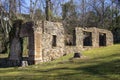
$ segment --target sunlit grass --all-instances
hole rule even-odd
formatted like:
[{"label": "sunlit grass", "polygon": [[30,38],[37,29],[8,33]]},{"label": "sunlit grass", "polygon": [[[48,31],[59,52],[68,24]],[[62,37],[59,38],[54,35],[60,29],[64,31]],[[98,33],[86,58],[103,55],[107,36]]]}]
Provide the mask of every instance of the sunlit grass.
[{"label": "sunlit grass", "polygon": [[120,44],[115,45],[106,47],[97,48],[82,52],[81,52],[83,56],[85,56],[84,58],[80,59],[71,59],[73,56],[73,54],[69,54],[66,56],[64,56],[54,61],[50,62],[42,63],[38,65],[34,65],[23,68],[24,67],[18,67],[4,68],[0,68],[0,80],[120,80]]}]

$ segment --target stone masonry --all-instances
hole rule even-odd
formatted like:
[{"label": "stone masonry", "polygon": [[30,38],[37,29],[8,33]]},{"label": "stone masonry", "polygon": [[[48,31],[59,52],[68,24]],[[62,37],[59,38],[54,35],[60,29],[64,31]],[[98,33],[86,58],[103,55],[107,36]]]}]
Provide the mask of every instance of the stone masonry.
[{"label": "stone masonry", "polygon": [[[66,46],[65,43],[65,31],[63,26],[62,23],[55,22],[41,21],[40,21],[35,24],[37,25],[32,25],[29,22],[22,25],[20,33],[21,38],[22,37],[28,37],[29,40],[28,45],[28,50],[29,48],[28,55],[28,60],[29,64],[37,64],[41,62],[44,62],[51,61],[58,58],[63,55],[66,54],[78,52],[80,52],[86,48],[83,43],[84,38],[85,34],[84,36],[83,32],[90,32],[92,40],[91,39],[92,46],[87,46],[87,48],[93,48],[100,47],[100,41],[99,36],[104,34],[106,36],[104,37],[106,42],[105,46],[108,46],[113,44],[113,36],[111,32],[107,30],[103,29],[99,29],[94,27],[92,28],[84,28],[76,27],[75,30],[76,42],[75,40],[76,45],[72,46]],[[18,60],[13,56],[9,56],[13,59]],[[10,54],[12,54],[11,52]],[[102,41],[101,42],[102,44]]]}]

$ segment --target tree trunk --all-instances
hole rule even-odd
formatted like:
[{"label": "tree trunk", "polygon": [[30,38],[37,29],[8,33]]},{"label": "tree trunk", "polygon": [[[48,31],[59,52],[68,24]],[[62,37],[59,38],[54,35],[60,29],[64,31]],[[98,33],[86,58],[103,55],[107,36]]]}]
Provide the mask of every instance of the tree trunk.
[{"label": "tree trunk", "polygon": [[10,18],[16,17],[17,13],[16,14],[17,10],[16,0],[9,0],[9,14]]},{"label": "tree trunk", "polygon": [[46,0],[46,20],[49,21],[51,20],[51,0]]}]

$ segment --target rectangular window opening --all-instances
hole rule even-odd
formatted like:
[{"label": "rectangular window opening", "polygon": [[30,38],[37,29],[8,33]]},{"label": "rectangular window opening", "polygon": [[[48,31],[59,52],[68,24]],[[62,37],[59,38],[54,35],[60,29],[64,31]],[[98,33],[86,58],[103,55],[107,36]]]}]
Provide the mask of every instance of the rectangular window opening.
[{"label": "rectangular window opening", "polygon": [[76,32],[77,31],[73,30],[73,46],[76,46]]},{"label": "rectangular window opening", "polygon": [[92,32],[88,32],[84,31],[83,33],[84,35],[83,42],[83,46],[92,46]]},{"label": "rectangular window opening", "polygon": [[71,34],[67,34],[65,40],[65,45],[68,46],[76,46],[76,31],[74,29],[73,32]]},{"label": "rectangular window opening", "polygon": [[57,45],[57,36],[55,35],[53,35],[52,42],[52,47],[56,47]]}]

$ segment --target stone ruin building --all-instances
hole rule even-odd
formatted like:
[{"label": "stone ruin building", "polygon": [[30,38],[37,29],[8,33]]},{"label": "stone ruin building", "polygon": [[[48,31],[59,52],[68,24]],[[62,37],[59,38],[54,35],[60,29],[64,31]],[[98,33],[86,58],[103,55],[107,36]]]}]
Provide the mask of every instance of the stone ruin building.
[{"label": "stone ruin building", "polygon": [[[20,32],[19,34],[21,38],[23,38],[27,37],[28,39],[28,56],[27,60],[29,64],[37,64],[41,62],[44,62],[51,61],[62,56],[66,54],[78,52],[82,52],[80,51],[83,50],[90,48],[94,48],[102,46],[108,46],[113,44],[113,36],[111,32],[107,30],[103,29],[99,29],[94,27],[92,28],[84,28],[76,27],[73,31],[73,39],[71,43],[70,43],[69,39],[67,40],[65,37],[65,31],[63,26],[62,23],[54,22],[43,21],[39,21],[34,25],[30,25],[30,24],[28,21],[27,23],[22,25],[21,28]],[[14,53],[11,51],[9,56],[9,60],[14,62],[22,60],[21,59],[21,55],[18,51],[18,53]],[[67,42],[69,43],[65,43],[65,41],[69,41]]]}]

